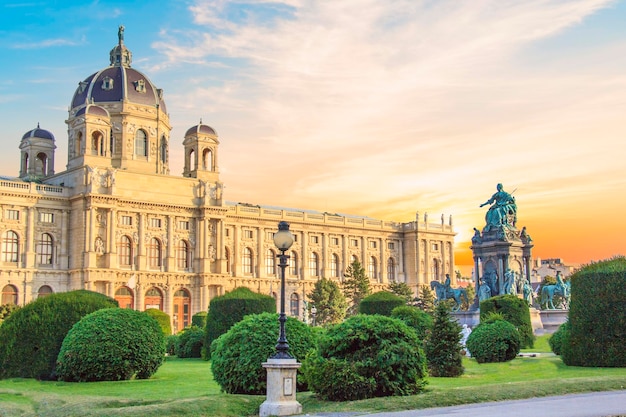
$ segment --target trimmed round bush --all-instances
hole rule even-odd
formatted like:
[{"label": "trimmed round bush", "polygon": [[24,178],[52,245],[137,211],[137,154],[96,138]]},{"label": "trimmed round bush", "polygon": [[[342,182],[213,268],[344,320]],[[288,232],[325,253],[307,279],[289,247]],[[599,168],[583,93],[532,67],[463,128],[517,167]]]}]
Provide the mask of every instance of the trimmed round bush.
[{"label": "trimmed round bush", "polygon": [[317,349],[307,356],[301,369],[310,388],[321,399],[335,401],[356,400],[375,397],[416,394],[422,390],[426,384],[426,359],[415,331],[400,320],[379,315],[356,315],[341,323],[330,327],[321,338]]},{"label": "trimmed round bush", "polygon": [[626,257],[622,256],[584,266],[571,277],[571,300],[569,313],[570,331],[564,334],[561,351],[561,358],[566,365],[575,366],[608,367],[626,367],[626,351],[625,347],[626,333],[626,316],[625,312],[626,300]]},{"label": "trimmed round bush", "polygon": [[571,326],[568,320],[565,323],[561,324],[557,330],[552,334],[548,340],[548,342],[552,351],[555,355],[561,355],[562,347],[565,334],[571,330]]},{"label": "trimmed round bush", "polygon": [[65,338],[57,359],[57,374],[59,379],[68,382],[84,382],[130,380],[131,378],[146,379],[152,376],[163,362],[165,353],[165,339],[159,324],[146,313],[128,309],[112,308],[99,310],[86,316],[73,326]]},{"label": "trimmed round bush", "polygon": [[388,291],[380,291],[365,297],[360,303],[358,307],[360,314],[378,314],[386,316],[390,316],[394,308],[405,305],[406,303],[405,299]]},{"label": "trimmed round bush", "polygon": [[35,300],[14,312],[5,320],[0,328],[0,378],[18,377],[44,379],[56,379],[55,371],[57,358],[64,338],[75,323],[88,314],[103,308],[119,307],[117,301],[102,294],[85,290],[51,294],[45,297]]},{"label": "trimmed round bush", "polygon": [[432,329],[433,325],[433,317],[426,312],[416,307],[404,305],[394,308],[391,313],[391,317],[400,319],[407,325],[415,330],[420,340],[424,341]]},{"label": "trimmed round bush", "polygon": [[206,322],[208,313],[206,311],[202,311],[197,313],[192,316],[192,321],[191,325],[194,326],[201,328],[199,329],[204,329],[206,325]]},{"label": "trimmed round bush", "polygon": [[467,340],[466,345],[469,350],[478,363],[503,362],[509,361],[515,358],[520,351],[521,342],[519,332],[514,325],[507,321],[501,320],[480,324],[472,331]]},{"label": "trimmed round bush", "polygon": [[247,315],[252,314],[258,314],[266,312],[271,313],[276,313],[276,300],[270,296],[256,293],[245,287],[238,287],[232,291],[211,300],[205,328],[202,356],[205,360],[209,360],[211,356],[210,350],[212,342],[231,328],[231,326],[240,321]]},{"label": "trimmed round bush", "polygon": [[172,334],[171,322],[170,317],[167,313],[155,308],[145,309],[145,313],[147,314],[155,320],[156,320],[162,330],[164,336],[166,337]]},{"label": "trimmed round bush", "polygon": [[185,329],[178,334],[178,340],[176,354],[179,358],[201,358],[201,352],[204,336],[204,331],[200,328],[196,326],[192,326]]},{"label": "trimmed round bush", "polygon": [[[279,335],[279,327],[278,314],[263,313],[247,316],[241,321],[233,325],[231,329],[213,342],[211,361],[211,367],[215,381],[220,385],[223,391],[233,394],[246,394],[261,395],[266,393],[266,385],[267,373],[261,364],[276,353],[275,348]],[[311,328],[293,317],[288,317],[285,326],[286,335],[289,346],[289,353],[301,362],[309,351],[313,350],[315,346],[315,340]],[[298,381],[298,389],[302,390],[306,388],[302,381]]]},{"label": "trimmed round bush", "polygon": [[524,300],[513,295],[508,294],[506,295],[496,296],[480,302],[480,311],[481,323],[484,317],[491,312],[496,312],[500,313],[504,316],[505,320],[513,324],[518,330],[520,335],[522,348],[533,348],[535,337],[533,331],[531,322],[529,306]]}]

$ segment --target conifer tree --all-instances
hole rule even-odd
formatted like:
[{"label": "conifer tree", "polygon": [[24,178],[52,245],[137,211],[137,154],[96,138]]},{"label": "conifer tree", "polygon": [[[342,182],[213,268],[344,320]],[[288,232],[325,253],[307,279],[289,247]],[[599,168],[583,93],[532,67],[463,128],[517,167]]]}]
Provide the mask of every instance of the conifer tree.
[{"label": "conifer tree", "polygon": [[429,371],[430,375],[437,377],[454,377],[462,375],[464,371],[462,364],[462,347],[460,343],[461,335],[461,326],[450,316],[450,306],[448,302],[439,302],[435,309],[434,319],[432,331],[427,338],[424,349],[427,359]]},{"label": "conifer tree", "polygon": [[419,295],[417,303],[417,307],[421,309],[426,312],[431,313],[434,311],[435,303],[435,297],[432,290],[426,285],[422,285],[419,291]]},{"label": "conifer tree", "polygon": [[343,283],[343,290],[347,299],[349,300],[350,305],[348,309],[348,315],[355,315],[358,311],[358,306],[362,299],[371,294],[371,287],[369,279],[366,274],[364,269],[359,261],[355,259],[347,268],[344,275],[345,279]]},{"label": "conifer tree", "polygon": [[404,282],[397,282],[393,281],[388,284],[389,291],[396,295],[401,297],[405,299],[407,303],[413,301],[414,295],[412,289]]},{"label": "conifer tree", "polygon": [[308,294],[308,298],[310,299],[312,304],[316,309],[315,324],[321,325],[338,323],[342,321],[345,317],[348,304],[346,298],[336,282],[323,278],[315,283],[312,293]]}]

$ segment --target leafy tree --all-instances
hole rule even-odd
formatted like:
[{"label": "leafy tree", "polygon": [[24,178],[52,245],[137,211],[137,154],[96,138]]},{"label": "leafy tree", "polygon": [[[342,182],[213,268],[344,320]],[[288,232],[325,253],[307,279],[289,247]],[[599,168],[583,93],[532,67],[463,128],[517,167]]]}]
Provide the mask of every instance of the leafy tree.
[{"label": "leafy tree", "polygon": [[462,375],[464,371],[462,364],[462,347],[460,343],[461,335],[461,326],[450,316],[450,305],[446,302],[439,302],[435,310],[434,320],[432,330],[428,336],[424,348],[428,363],[428,367],[431,375],[437,377],[454,377]]},{"label": "leafy tree", "polygon": [[349,300],[351,304],[348,309],[348,314],[351,315],[357,314],[358,310],[358,306],[362,299],[371,294],[371,287],[369,279],[366,274],[364,269],[359,261],[355,259],[347,268],[344,276],[346,278],[343,283],[343,289],[347,299]]},{"label": "leafy tree", "polygon": [[389,291],[405,299],[407,303],[412,301],[414,298],[414,294],[412,289],[404,282],[394,282],[389,282],[388,287]]},{"label": "leafy tree", "polygon": [[337,283],[326,278],[322,278],[315,283],[313,290],[308,296],[312,304],[316,309],[315,323],[320,325],[340,323],[345,318],[346,312],[348,306],[346,298]]},{"label": "leafy tree", "polygon": [[417,300],[416,306],[422,310],[431,314],[434,310],[435,302],[435,297],[430,287],[426,285],[421,285],[419,292],[419,296]]},{"label": "leafy tree", "polygon": [[18,306],[14,304],[3,304],[1,305],[0,306],[0,325],[1,325],[3,321],[11,315],[15,310],[19,309],[19,306]]}]

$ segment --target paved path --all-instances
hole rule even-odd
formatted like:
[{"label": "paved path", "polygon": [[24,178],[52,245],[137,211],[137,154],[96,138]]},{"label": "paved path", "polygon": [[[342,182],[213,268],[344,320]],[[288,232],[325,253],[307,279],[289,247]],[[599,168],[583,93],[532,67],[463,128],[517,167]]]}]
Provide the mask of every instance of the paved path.
[{"label": "paved path", "polygon": [[380,417],[424,417],[428,416],[447,417],[547,417],[591,417],[626,416],[626,390],[594,393],[573,394],[561,396],[545,397],[506,401],[474,404],[459,406],[369,414],[359,412],[341,413],[329,413],[307,414],[300,416],[317,417],[350,417],[357,416]]}]

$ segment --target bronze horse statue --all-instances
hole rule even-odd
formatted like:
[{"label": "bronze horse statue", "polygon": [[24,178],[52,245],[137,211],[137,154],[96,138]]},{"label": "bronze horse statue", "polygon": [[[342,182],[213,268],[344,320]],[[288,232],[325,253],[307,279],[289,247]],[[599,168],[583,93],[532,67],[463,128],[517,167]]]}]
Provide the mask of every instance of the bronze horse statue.
[{"label": "bronze horse statue", "polygon": [[556,308],[553,302],[554,296],[558,295],[562,297],[563,308],[569,308],[570,292],[570,285],[569,281],[568,281],[561,285],[557,284],[551,285],[546,285],[542,287],[541,293],[540,304],[543,308],[544,304],[546,309],[556,309]]},{"label": "bronze horse statue", "polygon": [[465,288],[449,288],[449,293],[446,289],[446,286],[438,281],[434,280],[430,282],[431,290],[434,290],[436,295],[436,303],[440,302],[447,299],[451,299],[455,301],[455,305],[452,307],[452,311],[459,311],[461,307],[463,301],[469,304],[467,293]]}]

